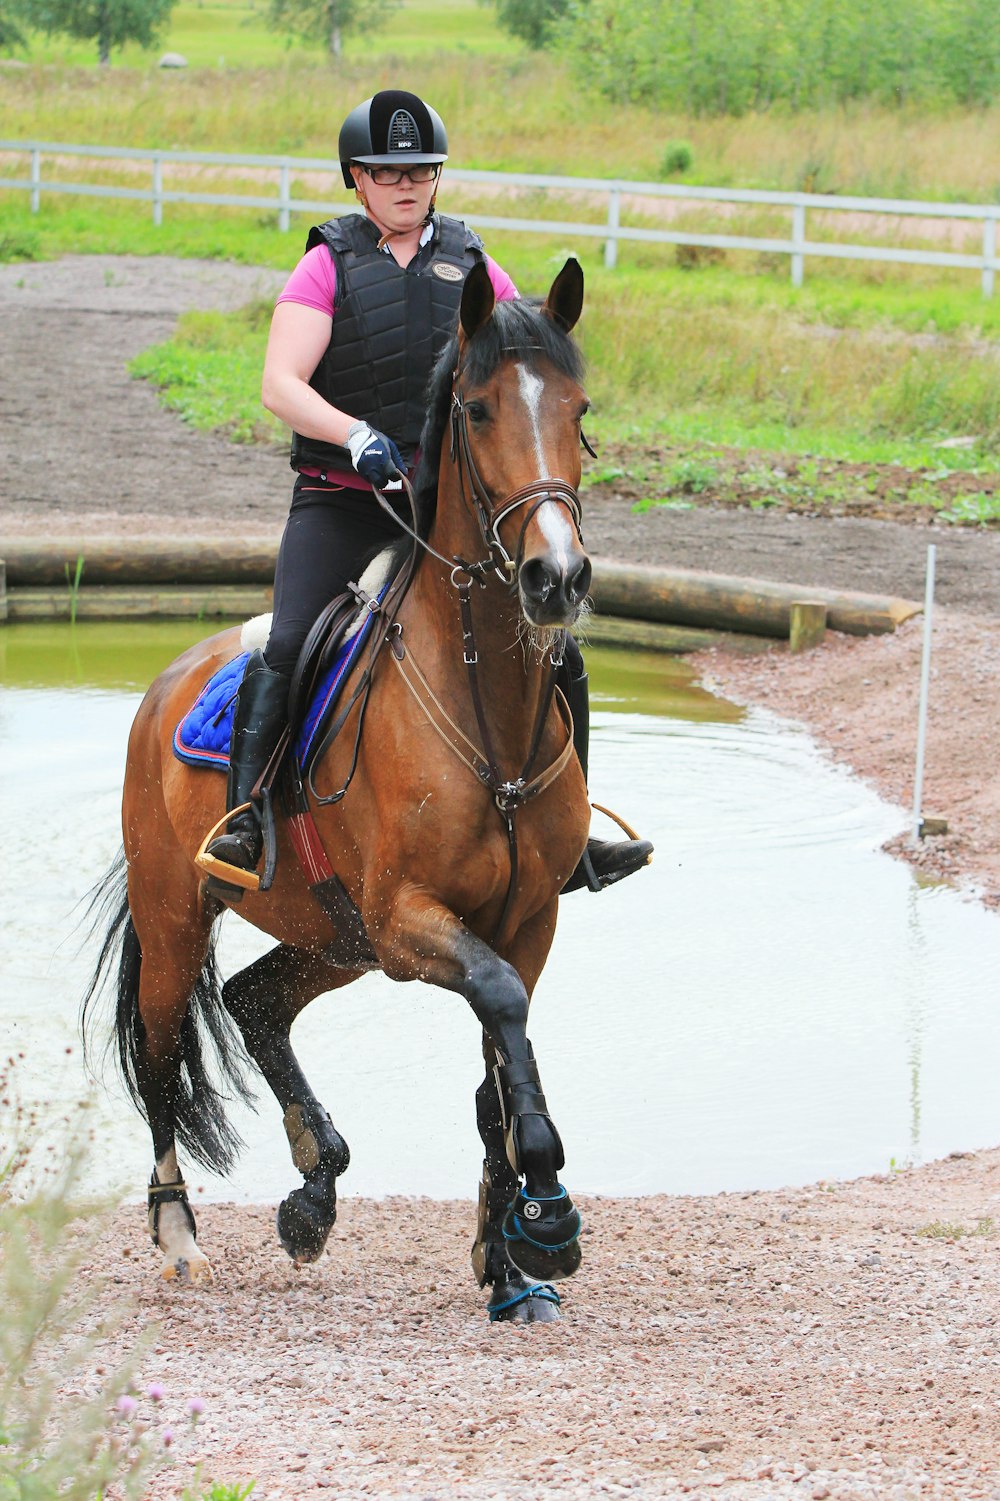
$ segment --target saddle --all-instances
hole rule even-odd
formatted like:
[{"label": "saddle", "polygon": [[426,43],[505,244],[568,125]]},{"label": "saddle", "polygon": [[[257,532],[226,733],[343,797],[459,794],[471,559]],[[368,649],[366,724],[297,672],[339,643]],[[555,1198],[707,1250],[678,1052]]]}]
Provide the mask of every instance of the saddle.
[{"label": "saddle", "polygon": [[[370,633],[374,611],[352,591],[333,598],[318,618],[304,644],[292,676],[289,697],[289,744],[300,772],[306,774],[331,737],[324,734],[339,699],[340,690]],[[202,689],[191,708],[174,729],[173,746],[175,757],[188,764],[227,770],[235,700],[249,655],[246,649],[217,669]],[[379,603],[390,586],[390,580],[373,599]]]}]

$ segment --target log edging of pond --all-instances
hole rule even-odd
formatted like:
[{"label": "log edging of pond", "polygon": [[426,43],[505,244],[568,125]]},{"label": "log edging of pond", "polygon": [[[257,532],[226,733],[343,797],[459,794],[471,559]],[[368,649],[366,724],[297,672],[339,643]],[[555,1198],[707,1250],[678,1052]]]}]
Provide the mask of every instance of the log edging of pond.
[{"label": "log edging of pond", "polygon": [[[268,538],[231,545],[215,540],[15,539],[0,541],[0,556],[6,568],[6,590],[0,593],[0,619],[123,618],[239,615],[269,608],[277,544]],[[637,622],[634,644],[657,645],[666,650],[689,650],[708,643],[687,637],[719,632],[788,640],[794,606],[806,601],[825,607],[828,628],[857,635],[888,633],[923,609],[919,603],[899,598],[751,578],[623,563],[599,558],[594,560],[592,639],[620,634],[617,623]],[[644,626],[669,627],[677,642],[669,645],[670,635]],[[602,626],[613,618],[617,628],[605,633]]]}]

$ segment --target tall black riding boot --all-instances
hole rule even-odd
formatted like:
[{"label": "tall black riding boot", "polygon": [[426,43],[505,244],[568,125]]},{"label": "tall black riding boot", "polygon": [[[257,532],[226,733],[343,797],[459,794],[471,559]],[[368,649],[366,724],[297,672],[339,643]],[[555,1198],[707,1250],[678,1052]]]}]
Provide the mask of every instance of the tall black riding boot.
[{"label": "tall black riding boot", "polygon": [[[654,848],[649,840],[604,841],[590,838],[579,864],[562,889],[562,895],[586,887],[596,892],[629,876],[649,862]],[[586,672],[575,675],[571,668],[561,676],[560,684],[566,694],[574,725],[574,744],[586,782],[588,773],[589,743],[589,680]]]},{"label": "tall black riding boot", "polygon": [[[232,809],[251,801],[251,793],[274,751],[286,722],[289,682],[288,677],[267,667],[262,651],[256,650],[250,655],[237,696],[230,747],[230,762],[227,792],[227,808]],[[263,844],[261,824],[255,807],[232,816],[224,832],[212,840],[206,852],[224,863],[252,872],[260,860]]]}]

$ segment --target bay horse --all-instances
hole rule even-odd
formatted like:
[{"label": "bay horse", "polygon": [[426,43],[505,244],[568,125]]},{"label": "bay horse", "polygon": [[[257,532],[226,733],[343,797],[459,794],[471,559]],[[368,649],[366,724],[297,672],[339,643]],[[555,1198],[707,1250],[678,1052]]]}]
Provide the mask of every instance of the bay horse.
[{"label": "bay horse", "polygon": [[[275,819],[276,873],[270,888],[218,897],[195,862],[206,829],[224,813],[225,777],[181,763],[172,752],[172,734],[212,672],[240,652],[239,632],[227,630],[183,653],[148,689],[131,730],[123,795],[124,851],[98,894],[103,947],[83,1008],[84,1034],[94,1040],[93,998],[107,976],[118,991],[113,1037],[126,1086],[151,1130],[155,1165],[149,1188],[149,1227],[166,1277],[197,1283],[211,1279],[178,1163],[178,1146],[213,1171],[228,1171],[241,1144],[224,1113],[226,1089],[249,1095],[247,1054],[279,1101],[294,1163],[305,1179],[278,1207],[279,1241],[298,1264],[318,1258],[336,1217],[336,1179],[348,1165],[349,1149],[307,1081],[290,1043],[290,1025],[308,1002],[377,968],[396,981],[420,979],[464,996],[482,1028],[486,1076],[475,1097],[485,1155],[472,1262],[493,1319],[532,1323],[559,1317],[555,1282],[578,1268],[580,1217],[559,1177],[564,1151],[547,1107],[526,1025],[530,998],[553,941],[560,892],[588,841],[589,803],[565,702],[553,683],[562,642],[584,607],[592,573],[580,532],[582,358],[570,335],[583,306],[583,272],[572,258],[554,280],[544,303],[496,302],[485,266],[473,267],[463,290],[458,327],[432,378],[414,515],[421,557],[390,628],[371,670],[361,739],[346,730],[327,747],[314,778],[314,790],[339,789],[353,770],[347,794],[311,808],[341,899],[333,915],[316,901],[294,851],[286,816]],[[221,985],[214,957],[214,919],[239,896],[239,914],[277,940],[277,946]],[[208,1037],[215,1043],[221,1086],[204,1061]]]}]

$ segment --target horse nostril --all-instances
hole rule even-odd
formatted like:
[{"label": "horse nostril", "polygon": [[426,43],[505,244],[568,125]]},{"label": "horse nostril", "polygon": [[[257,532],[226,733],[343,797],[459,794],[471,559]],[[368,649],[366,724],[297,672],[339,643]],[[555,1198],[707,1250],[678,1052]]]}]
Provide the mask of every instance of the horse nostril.
[{"label": "horse nostril", "polygon": [[522,589],[527,597],[538,603],[545,603],[553,590],[554,582],[552,572],[544,560],[539,557],[525,561],[520,571],[520,580]]},{"label": "horse nostril", "polygon": [[592,566],[589,558],[584,557],[567,581],[567,597],[575,604],[583,600],[588,594],[592,578]]}]

